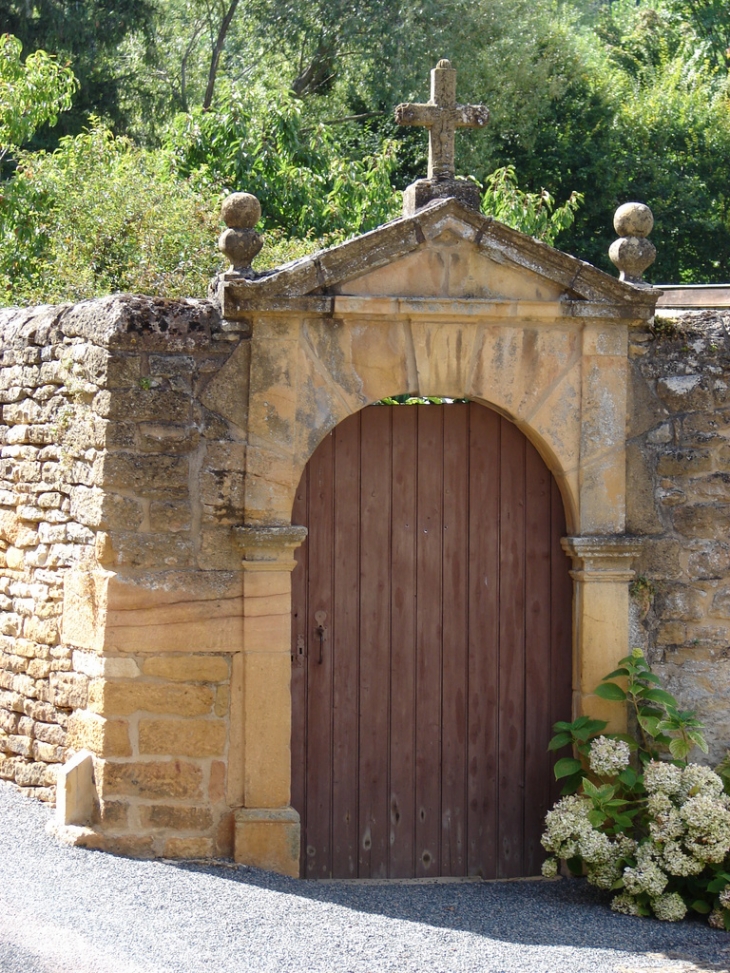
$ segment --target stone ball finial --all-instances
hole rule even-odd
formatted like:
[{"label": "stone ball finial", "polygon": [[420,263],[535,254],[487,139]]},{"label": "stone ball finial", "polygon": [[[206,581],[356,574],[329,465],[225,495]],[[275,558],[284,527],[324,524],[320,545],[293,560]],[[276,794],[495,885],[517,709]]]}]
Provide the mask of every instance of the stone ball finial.
[{"label": "stone ball finial", "polygon": [[620,280],[639,285],[648,286],[642,280],[643,273],[656,259],[656,247],[646,238],[651,231],[654,223],[652,212],[648,206],[634,201],[622,205],[616,211],[614,218],[614,228],[620,236],[610,247],[609,256],[620,272]]},{"label": "stone ball finial", "polygon": [[263,246],[263,238],[254,228],[261,216],[261,207],[259,201],[254,195],[242,191],[229,195],[223,202],[221,208],[221,217],[228,227],[220,236],[218,242],[219,248],[231,263],[231,272],[237,276],[252,277],[254,273],[250,265]]}]

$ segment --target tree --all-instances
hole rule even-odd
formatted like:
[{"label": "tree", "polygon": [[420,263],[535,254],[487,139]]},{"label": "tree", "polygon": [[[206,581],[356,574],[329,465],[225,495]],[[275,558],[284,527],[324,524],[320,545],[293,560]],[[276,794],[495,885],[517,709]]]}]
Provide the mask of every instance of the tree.
[{"label": "tree", "polygon": [[73,72],[43,51],[38,51],[31,55],[23,62],[21,58],[22,44],[15,36],[5,34],[0,36],[0,163],[10,150],[20,147],[30,140],[37,128],[46,123],[55,124],[59,113],[69,109],[76,84]]},{"label": "tree", "polygon": [[26,52],[43,50],[58,57],[59,61],[71,63],[79,83],[72,107],[60,120],[53,137],[45,137],[45,145],[52,145],[59,135],[81,131],[91,113],[102,115],[116,126],[124,127],[128,113],[123,106],[124,92],[132,92],[136,86],[135,79],[128,73],[124,58],[119,56],[120,45],[131,33],[147,31],[156,0],[85,0],[81,3],[71,0],[0,0],[0,22],[6,30],[20,39]]}]

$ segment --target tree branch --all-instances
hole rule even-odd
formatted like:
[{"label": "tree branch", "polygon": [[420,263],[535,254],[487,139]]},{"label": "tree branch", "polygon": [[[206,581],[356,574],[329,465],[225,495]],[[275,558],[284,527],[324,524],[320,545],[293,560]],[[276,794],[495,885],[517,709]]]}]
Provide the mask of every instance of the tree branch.
[{"label": "tree branch", "polygon": [[226,37],[240,0],[232,0],[227,12],[221,22],[213,49],[207,84],[202,107],[204,111],[209,110],[213,97],[216,79],[221,55],[225,46]]}]

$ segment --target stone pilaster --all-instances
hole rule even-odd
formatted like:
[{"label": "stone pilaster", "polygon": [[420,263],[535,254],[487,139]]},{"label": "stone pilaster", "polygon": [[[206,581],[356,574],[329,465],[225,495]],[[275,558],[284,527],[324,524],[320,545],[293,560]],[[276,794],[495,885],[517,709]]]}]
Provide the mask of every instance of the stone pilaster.
[{"label": "stone pilaster", "polygon": [[243,807],[236,813],[234,851],[236,861],[294,876],[299,875],[299,816],[290,804],[291,760],[290,744],[291,730],[291,572],[295,566],[294,551],[306,538],[306,528],[295,526],[237,527],[235,537],[243,556],[243,668],[239,752],[243,754]]},{"label": "stone pilaster", "polygon": [[573,716],[588,714],[595,718],[608,720],[610,730],[620,732],[626,729],[626,715],[623,707],[595,696],[593,691],[604,676],[616,667],[619,660],[629,654],[629,584],[634,576],[632,561],[640,552],[640,539],[623,535],[568,537],[562,540],[563,550],[574,560],[571,575],[574,580],[574,633]]}]

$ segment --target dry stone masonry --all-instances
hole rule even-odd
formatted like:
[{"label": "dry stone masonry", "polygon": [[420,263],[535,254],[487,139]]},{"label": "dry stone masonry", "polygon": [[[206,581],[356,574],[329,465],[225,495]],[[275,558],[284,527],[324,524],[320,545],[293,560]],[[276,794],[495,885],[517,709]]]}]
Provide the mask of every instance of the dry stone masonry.
[{"label": "dry stone masonry", "polygon": [[643,539],[632,590],[639,624],[636,631],[661,677],[687,708],[696,708],[707,725],[712,761],[719,761],[730,744],[730,312],[708,311],[657,317],[652,326],[631,332],[627,467],[627,530]]},{"label": "dry stone masonry", "polygon": [[[242,483],[242,446],[228,424],[201,403],[206,384],[228,359],[238,339],[220,332],[217,309],[204,302],[168,302],[122,297],[62,307],[1,312],[2,364],[0,375],[2,458],[0,493],[0,586],[3,607],[0,680],[0,773],[34,796],[52,802],[57,769],[73,752],[86,748],[107,760],[98,771],[98,817],[113,837],[105,846],[125,852],[190,856],[231,852],[232,825],[225,799],[231,659],[214,634],[201,631],[189,641],[187,651],[171,655],[163,617],[140,638],[125,610],[125,585],[184,589],[192,568],[200,569],[190,603],[179,609],[195,631],[194,604],[203,576],[209,588],[201,594],[221,609],[232,596],[240,560],[217,541],[236,521]],[[95,603],[132,629],[129,641],[121,634],[102,645]],[[119,583],[116,600],[108,601],[105,590],[111,576]]]}]

